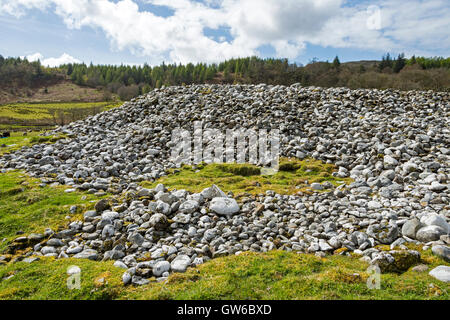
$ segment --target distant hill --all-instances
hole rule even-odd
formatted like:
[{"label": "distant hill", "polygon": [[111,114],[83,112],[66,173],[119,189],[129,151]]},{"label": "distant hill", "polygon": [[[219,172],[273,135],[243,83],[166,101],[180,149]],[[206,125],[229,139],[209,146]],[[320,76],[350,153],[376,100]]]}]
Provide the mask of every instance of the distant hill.
[{"label": "distant hill", "polygon": [[0,104],[15,103],[35,103],[58,102],[96,102],[108,100],[112,100],[113,96],[100,88],[83,87],[75,84],[70,80],[60,80],[54,83],[50,84],[37,85],[33,87],[23,86],[1,87],[0,90]]}]

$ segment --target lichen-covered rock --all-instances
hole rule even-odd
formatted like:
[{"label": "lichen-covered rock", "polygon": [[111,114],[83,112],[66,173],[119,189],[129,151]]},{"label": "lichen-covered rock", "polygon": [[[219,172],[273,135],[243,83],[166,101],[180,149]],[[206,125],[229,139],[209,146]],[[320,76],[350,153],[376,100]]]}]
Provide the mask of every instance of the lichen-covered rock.
[{"label": "lichen-covered rock", "polygon": [[379,241],[384,244],[390,244],[396,240],[398,236],[398,228],[396,224],[391,223],[389,224],[374,224],[369,226],[366,233]]},{"label": "lichen-covered rock", "polygon": [[142,245],[142,244],[145,240],[145,239],[142,235],[137,232],[134,232],[128,236],[127,240],[134,244],[138,245],[138,246]]},{"label": "lichen-covered rock", "polygon": [[395,259],[394,264],[397,270],[400,271],[405,271],[409,269],[411,267],[419,263],[421,259],[421,256],[419,252],[414,250],[393,250],[389,252],[394,258]]},{"label": "lichen-covered rock", "polygon": [[169,225],[168,219],[167,218],[164,214],[156,213],[151,216],[149,222],[150,226],[154,227],[157,230],[165,230]]},{"label": "lichen-covered rock", "polygon": [[108,200],[106,199],[102,199],[96,203],[94,207],[96,211],[96,212],[100,213],[108,209],[110,209],[111,206]]},{"label": "lichen-covered rock", "polygon": [[371,262],[372,265],[378,265],[382,273],[397,272],[402,272],[406,271],[411,267],[419,263],[420,261],[420,252],[413,250],[390,250],[392,251],[384,252],[382,251],[374,254],[373,258]]}]

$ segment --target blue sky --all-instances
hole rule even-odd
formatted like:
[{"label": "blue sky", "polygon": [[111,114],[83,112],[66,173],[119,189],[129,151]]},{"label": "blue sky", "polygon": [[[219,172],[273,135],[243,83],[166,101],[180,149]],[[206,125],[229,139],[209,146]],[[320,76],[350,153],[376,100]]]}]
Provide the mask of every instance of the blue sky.
[{"label": "blue sky", "polygon": [[287,57],[290,61],[305,64],[315,58],[322,60],[331,60],[337,55],[344,61],[379,59],[385,52],[435,56],[450,56],[450,2],[445,0],[411,0],[406,7],[404,1],[396,0],[365,1],[323,0],[207,0],[200,1],[184,0],[24,0],[8,1],[0,0],[0,54],[4,56],[25,56],[32,60],[37,58],[49,65],[80,61],[99,64],[159,64],[163,62],[216,62],[233,57],[256,55],[263,57]]}]

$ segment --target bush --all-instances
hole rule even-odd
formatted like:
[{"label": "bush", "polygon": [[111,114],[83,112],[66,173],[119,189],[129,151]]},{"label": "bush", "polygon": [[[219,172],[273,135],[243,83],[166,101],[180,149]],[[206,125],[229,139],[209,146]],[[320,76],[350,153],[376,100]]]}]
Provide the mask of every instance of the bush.
[{"label": "bush", "polygon": [[130,100],[133,98],[137,97],[139,94],[139,86],[137,85],[132,85],[128,86],[123,86],[118,89],[118,94],[121,100],[124,101]]}]

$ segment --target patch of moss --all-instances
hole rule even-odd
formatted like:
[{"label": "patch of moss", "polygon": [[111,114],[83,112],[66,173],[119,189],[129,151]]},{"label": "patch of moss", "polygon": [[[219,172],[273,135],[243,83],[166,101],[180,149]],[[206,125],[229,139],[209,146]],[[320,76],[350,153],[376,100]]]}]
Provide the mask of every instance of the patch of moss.
[{"label": "patch of moss", "polygon": [[227,192],[231,191],[235,194],[245,193],[256,194],[260,194],[264,193],[269,189],[281,194],[294,194],[300,192],[311,193],[309,185],[315,182],[323,182],[328,181],[335,186],[345,183],[350,183],[353,181],[349,178],[337,178],[330,174],[338,170],[334,165],[324,163],[318,160],[310,159],[301,160],[293,158],[281,158],[280,161],[280,170],[273,175],[265,175],[261,174],[261,168],[257,166],[249,164],[201,164],[194,167],[185,165],[179,169],[173,170],[167,175],[154,182],[143,182],[142,185],[149,188],[154,188],[158,183],[162,183],[172,189],[185,189],[192,192],[199,192],[213,184],[218,185],[223,191]]},{"label": "patch of moss", "polygon": [[231,173],[235,175],[247,177],[248,176],[260,175],[261,173],[261,168],[252,165],[246,164],[217,164],[217,169],[227,173]]},{"label": "patch of moss", "polygon": [[296,171],[301,168],[301,164],[299,162],[295,161],[285,161],[281,163],[280,162],[279,169],[281,171],[285,171],[289,172]]}]

